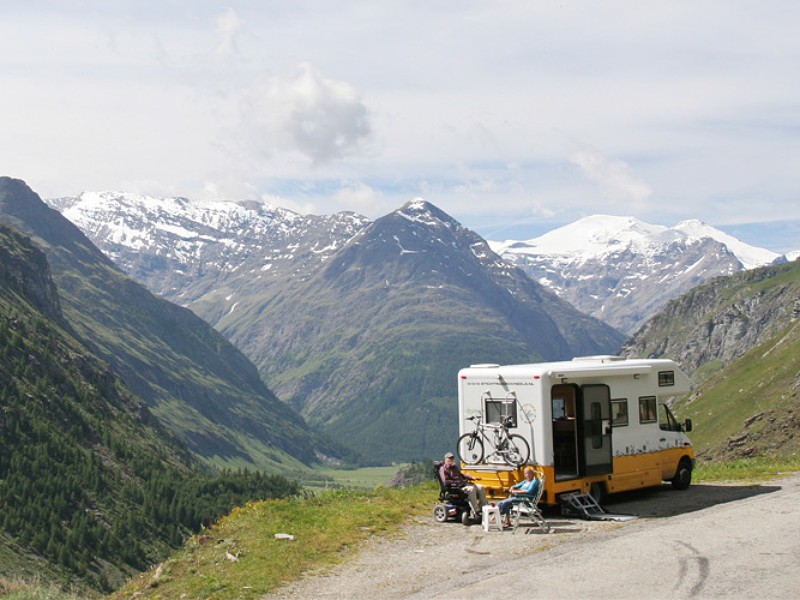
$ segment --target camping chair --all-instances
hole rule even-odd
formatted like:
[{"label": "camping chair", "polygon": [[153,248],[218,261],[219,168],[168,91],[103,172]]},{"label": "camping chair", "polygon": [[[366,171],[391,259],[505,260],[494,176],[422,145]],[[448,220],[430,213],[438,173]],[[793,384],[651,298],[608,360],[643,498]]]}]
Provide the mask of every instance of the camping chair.
[{"label": "camping chair", "polygon": [[527,533],[534,527],[538,527],[542,533],[548,533],[550,530],[550,526],[544,518],[538,505],[545,488],[545,479],[544,475],[539,475],[539,485],[535,496],[517,496],[510,510],[510,516],[512,528],[512,534],[516,531],[522,519],[528,519],[529,523],[526,530]]}]

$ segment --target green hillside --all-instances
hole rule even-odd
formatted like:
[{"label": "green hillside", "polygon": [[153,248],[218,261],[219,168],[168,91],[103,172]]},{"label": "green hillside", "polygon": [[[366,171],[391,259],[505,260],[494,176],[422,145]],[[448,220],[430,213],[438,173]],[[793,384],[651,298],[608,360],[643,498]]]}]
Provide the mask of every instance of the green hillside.
[{"label": "green hillside", "polygon": [[663,356],[676,359],[691,376],[694,386],[693,397],[676,404],[681,417],[692,417],[694,424],[693,438],[702,459],[724,459],[763,456],[789,457],[797,453],[800,440],[800,406],[798,400],[800,348],[798,344],[800,316],[800,261],[751,270],[710,280],[669,303],[661,313],[650,320],[623,346],[623,354],[630,356]]},{"label": "green hillside", "polygon": [[726,459],[767,455],[782,457],[796,456],[800,450],[800,318],[774,337],[752,349],[701,384],[695,398],[677,406],[680,415],[693,419],[694,431],[691,436],[701,458]]},{"label": "green hillside", "polygon": [[254,498],[279,497],[299,493],[298,485],[281,477],[245,472],[227,472],[215,477],[194,465],[189,451],[161,426],[142,400],[131,393],[115,372],[74,337],[62,317],[45,257],[26,237],[0,224],[0,578],[36,579],[79,588],[83,597],[112,590],[135,573],[164,558],[183,543],[184,539],[232,508]]}]

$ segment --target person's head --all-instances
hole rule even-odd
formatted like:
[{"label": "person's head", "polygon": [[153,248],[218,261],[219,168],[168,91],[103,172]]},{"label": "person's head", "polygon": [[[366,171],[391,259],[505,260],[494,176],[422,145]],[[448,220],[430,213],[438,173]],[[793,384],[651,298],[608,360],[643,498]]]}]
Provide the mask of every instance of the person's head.
[{"label": "person's head", "polygon": [[535,473],[534,469],[529,466],[524,469],[524,475],[527,479],[531,479],[534,477]]},{"label": "person's head", "polygon": [[444,458],[446,463],[450,463],[454,462],[454,454],[451,452],[447,452],[449,453],[446,453]]}]

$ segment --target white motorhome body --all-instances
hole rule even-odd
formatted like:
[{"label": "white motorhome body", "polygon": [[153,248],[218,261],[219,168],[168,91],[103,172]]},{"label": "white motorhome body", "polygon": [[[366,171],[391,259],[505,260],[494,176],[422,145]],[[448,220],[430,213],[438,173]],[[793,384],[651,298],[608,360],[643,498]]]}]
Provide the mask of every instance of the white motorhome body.
[{"label": "white motorhome body", "polygon": [[[510,433],[524,436],[531,449],[529,461],[545,475],[546,487],[544,502],[555,504],[559,494],[576,491],[588,492],[597,497],[607,493],[659,485],[667,479],[679,490],[689,486],[695,451],[684,432],[691,429],[691,422],[678,423],[666,405],[670,399],[689,392],[689,380],[674,361],[663,359],[627,359],[611,356],[580,357],[569,361],[502,366],[498,365],[474,365],[458,372],[460,436],[475,429],[471,417],[480,416],[484,423],[496,423],[510,417]],[[506,488],[521,477],[520,470],[506,465],[501,457],[496,456],[481,464],[465,467],[479,478],[493,496],[503,495]]]}]

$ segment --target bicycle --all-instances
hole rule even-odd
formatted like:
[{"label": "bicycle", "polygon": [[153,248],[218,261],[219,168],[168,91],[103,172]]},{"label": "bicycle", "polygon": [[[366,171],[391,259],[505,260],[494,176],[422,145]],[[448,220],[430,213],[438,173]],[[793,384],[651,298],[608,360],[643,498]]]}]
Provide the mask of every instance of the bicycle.
[{"label": "bicycle", "polygon": [[[493,447],[494,451],[487,458],[486,462],[497,456],[511,466],[518,467],[527,462],[530,455],[530,448],[528,443],[522,436],[515,434],[509,434],[508,430],[512,421],[508,417],[498,424],[481,423],[482,416],[474,416],[467,419],[475,422],[475,429],[458,437],[457,450],[460,458],[466,465],[475,465],[484,460],[484,444],[487,443]],[[491,431],[491,436],[486,434],[486,430]]]}]

